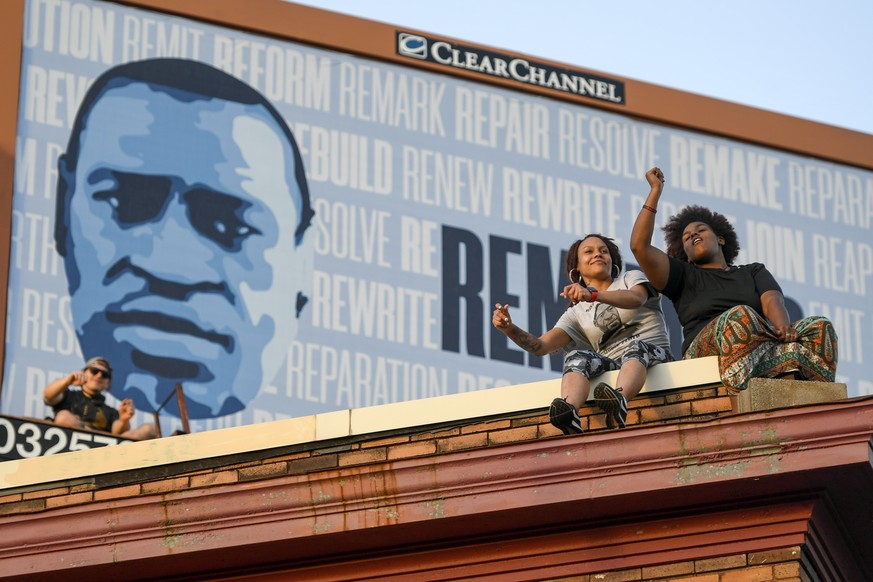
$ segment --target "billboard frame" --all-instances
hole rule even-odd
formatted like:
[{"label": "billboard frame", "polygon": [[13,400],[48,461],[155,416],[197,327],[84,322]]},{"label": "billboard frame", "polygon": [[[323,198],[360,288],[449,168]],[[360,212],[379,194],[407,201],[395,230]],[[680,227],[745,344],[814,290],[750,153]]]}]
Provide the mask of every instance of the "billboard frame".
[{"label": "billboard frame", "polygon": [[[108,2],[181,17],[225,27],[464,79],[622,114],[633,118],[737,140],[782,151],[873,170],[873,135],[707,97],[567,64],[513,52],[499,51],[504,55],[533,60],[557,68],[567,68],[617,80],[624,84],[626,102],[617,104],[523,83],[509,78],[486,76],[470,70],[443,67],[435,63],[405,57],[397,53],[396,39],[399,31],[423,35],[487,51],[498,50],[474,42],[446,37],[427,31],[410,29],[277,0],[251,0],[244,11],[236,0],[191,0],[181,3],[171,0],[103,0]],[[3,32],[0,36],[0,77],[7,81],[0,90],[0,232],[11,232],[17,126],[25,0],[7,0],[0,4]],[[0,303],[7,305],[9,273],[11,262],[11,236],[0,239]],[[0,319],[0,336],[6,338],[6,315]],[[0,361],[5,362],[5,345],[0,345]],[[3,380],[4,368],[0,368],[0,385]]]}]

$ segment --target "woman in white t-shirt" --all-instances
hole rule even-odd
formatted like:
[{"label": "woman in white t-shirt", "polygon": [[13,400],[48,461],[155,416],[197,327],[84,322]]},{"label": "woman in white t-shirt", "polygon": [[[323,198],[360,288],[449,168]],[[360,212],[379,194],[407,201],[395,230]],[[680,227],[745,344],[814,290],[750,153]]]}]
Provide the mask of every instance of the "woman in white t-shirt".
[{"label": "woman in white t-shirt", "polygon": [[635,270],[622,273],[622,260],[618,247],[611,238],[596,234],[590,234],[574,243],[568,251],[566,266],[571,283],[560,293],[572,303],[553,328],[538,338],[512,323],[508,305],[497,304],[492,319],[492,324],[518,345],[530,353],[542,356],[561,350],[566,352],[561,386],[562,398],[556,398],[550,405],[550,422],[565,434],[583,433],[577,408],[587,401],[590,389],[589,379],[611,370],[620,370],[615,389],[604,382],[597,385],[594,392],[595,402],[606,413],[607,426],[625,428],[628,412],[627,403],[637,395],[645,382],[647,368],[658,363],[672,360],[660,296],[641,271]]}]

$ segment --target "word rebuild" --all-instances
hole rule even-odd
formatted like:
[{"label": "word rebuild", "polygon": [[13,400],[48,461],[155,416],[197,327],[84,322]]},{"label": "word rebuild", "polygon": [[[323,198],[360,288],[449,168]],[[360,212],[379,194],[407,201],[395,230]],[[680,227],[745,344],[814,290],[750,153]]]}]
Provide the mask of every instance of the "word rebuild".
[{"label": "word rebuild", "polygon": [[394,188],[393,175],[393,147],[388,141],[364,135],[302,123],[295,123],[292,128],[302,157],[306,162],[307,170],[306,175],[309,182],[326,182],[336,186],[350,188],[364,192],[385,195],[391,194]]}]

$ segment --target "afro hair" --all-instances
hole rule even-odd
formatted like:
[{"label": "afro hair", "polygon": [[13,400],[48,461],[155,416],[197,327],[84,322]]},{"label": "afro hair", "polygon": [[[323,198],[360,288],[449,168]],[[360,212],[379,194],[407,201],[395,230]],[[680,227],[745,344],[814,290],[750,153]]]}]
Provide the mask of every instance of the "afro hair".
[{"label": "afro hair", "polygon": [[689,205],[670,218],[663,228],[668,255],[682,261],[689,260],[682,245],[682,236],[686,227],[693,222],[701,222],[706,224],[714,231],[716,235],[724,240],[722,250],[726,262],[731,266],[738,255],[740,248],[736,233],[732,225],[724,215],[699,205]]}]

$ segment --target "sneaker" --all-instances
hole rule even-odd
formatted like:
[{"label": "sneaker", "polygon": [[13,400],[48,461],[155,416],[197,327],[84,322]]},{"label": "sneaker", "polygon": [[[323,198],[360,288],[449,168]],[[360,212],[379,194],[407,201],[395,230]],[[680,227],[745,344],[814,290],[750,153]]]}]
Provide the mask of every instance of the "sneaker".
[{"label": "sneaker", "polygon": [[549,416],[551,424],[562,431],[564,435],[584,433],[581,424],[581,420],[575,407],[564,400],[565,399],[557,398],[552,401],[549,411]]},{"label": "sneaker", "polygon": [[594,393],[595,404],[606,413],[606,422],[608,428],[625,428],[628,412],[628,408],[627,403],[623,395],[617,390],[602,382],[596,386]]}]

